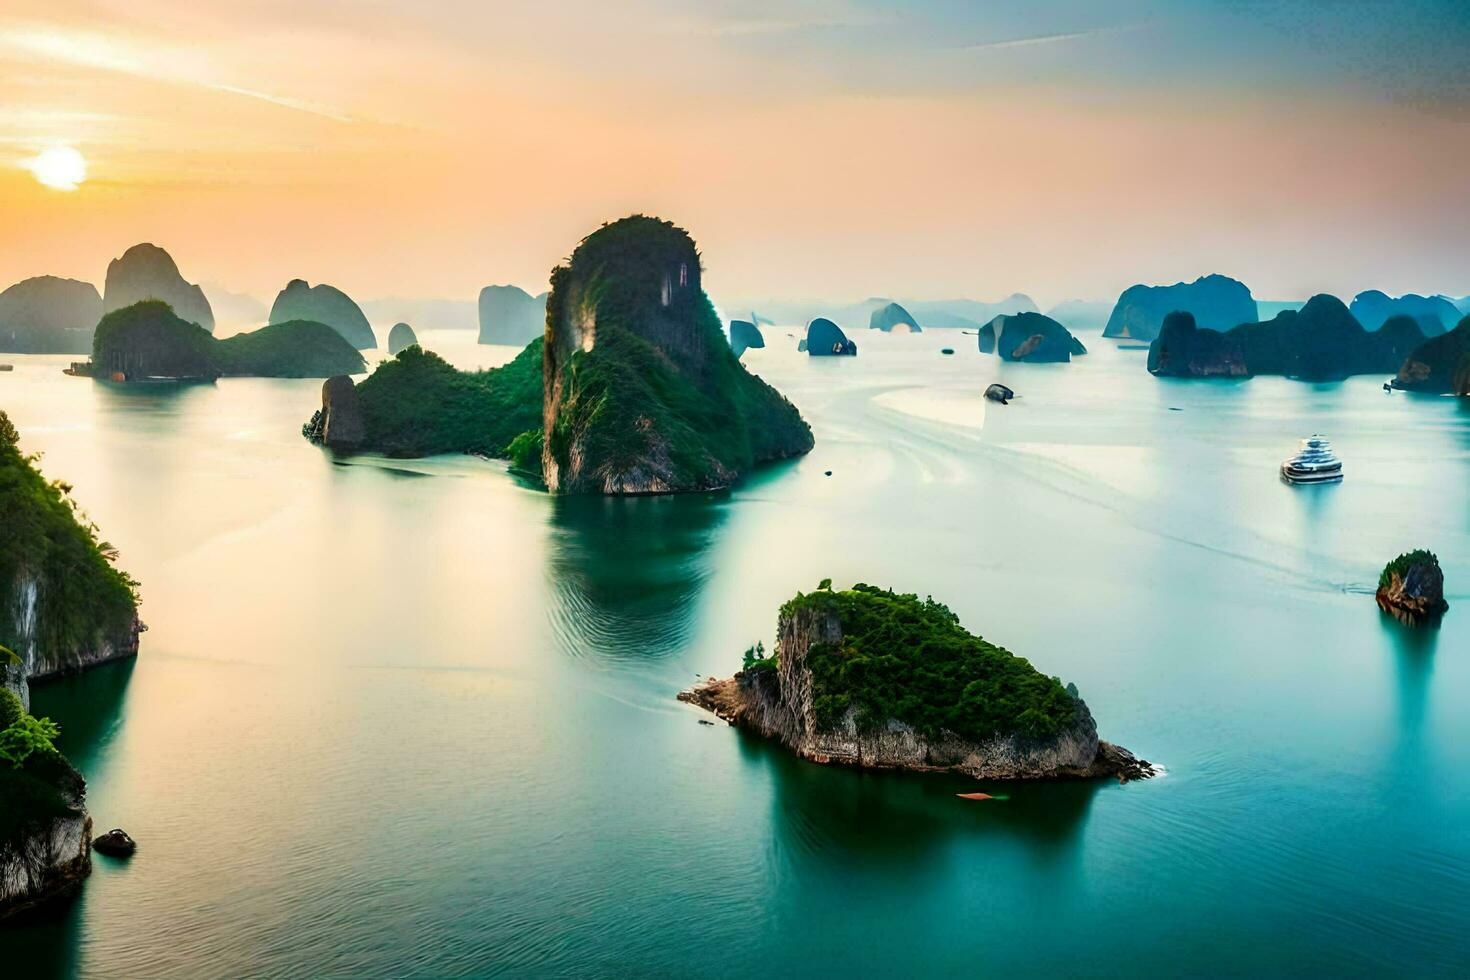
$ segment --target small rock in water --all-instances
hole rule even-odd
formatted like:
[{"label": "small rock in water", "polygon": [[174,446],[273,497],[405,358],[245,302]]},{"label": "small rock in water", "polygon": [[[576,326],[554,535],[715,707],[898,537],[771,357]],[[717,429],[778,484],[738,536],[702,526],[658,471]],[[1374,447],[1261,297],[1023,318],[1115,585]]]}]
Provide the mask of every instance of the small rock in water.
[{"label": "small rock in water", "polygon": [[699,719],[697,724],[708,726],[713,726],[713,722],[703,719]]},{"label": "small rock in water", "polygon": [[832,470],[826,470],[825,472],[824,470],[824,475],[828,476],[829,478],[832,474]]},{"label": "small rock in water", "polygon": [[101,854],[116,857],[125,857],[130,856],[136,851],[136,843],[126,832],[120,829],[115,828],[93,840],[93,848]]},{"label": "small rock in water", "polygon": [[955,353],[953,348],[946,347],[941,349],[941,354],[946,355],[952,355]]},{"label": "small rock in water", "polygon": [[1183,409],[1178,407],[1174,407],[1170,406],[1168,410],[1170,411],[1179,412],[1183,411]]}]

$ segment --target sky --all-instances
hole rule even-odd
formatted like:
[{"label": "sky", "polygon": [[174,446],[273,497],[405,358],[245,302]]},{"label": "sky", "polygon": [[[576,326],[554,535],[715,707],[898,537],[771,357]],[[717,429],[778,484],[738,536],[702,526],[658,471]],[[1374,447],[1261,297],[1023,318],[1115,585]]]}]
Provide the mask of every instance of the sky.
[{"label": "sky", "polygon": [[[1258,298],[1298,299],[1319,291],[1470,292],[1470,2],[1459,0],[1157,0],[885,3],[845,0],[462,2],[363,0],[5,0],[0,6],[0,285],[46,273],[102,282],[107,262],[140,240],[167,247],[187,277],[270,299],[292,277],[332,283],[363,299],[395,295],[471,298],[488,282],[544,290],[549,270],[601,222],[641,211],[684,225],[702,247],[708,290],[719,297],[854,300],[873,295],[987,300],[1024,290],[1045,304],[1071,297],[1111,299],[1132,282],[1171,282],[1217,271],[1245,280]],[[86,178],[69,191],[43,185],[30,168],[38,155],[69,147],[85,158]]]}]

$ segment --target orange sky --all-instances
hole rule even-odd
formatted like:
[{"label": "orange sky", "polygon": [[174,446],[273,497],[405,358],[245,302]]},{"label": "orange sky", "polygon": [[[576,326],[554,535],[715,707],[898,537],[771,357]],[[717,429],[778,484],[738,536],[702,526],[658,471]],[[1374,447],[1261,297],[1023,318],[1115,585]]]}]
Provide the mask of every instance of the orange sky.
[{"label": "orange sky", "polygon": [[[1176,6],[1122,2],[1122,22],[1077,21],[1091,6],[1060,3],[1052,20],[963,14],[941,22],[861,3],[549,5],[246,0],[228,4],[6,0],[0,26],[0,285],[45,272],[101,282],[108,259],[144,239],[169,248],[188,278],[250,292],[267,302],[290,277],[331,282],[364,299],[391,295],[469,298],[490,281],[543,289],[547,271],[599,222],[638,210],[679,221],[700,241],[715,297],[999,296],[1020,289],[1046,303],[1072,296],[1112,298],[1132,281],[1169,282],[1217,270],[1244,279],[1260,298],[1297,298],[1316,291],[1470,292],[1470,123],[1459,101],[1383,88],[1312,62],[1299,76],[1218,48],[1210,21],[1165,19]],[[22,163],[50,145],[73,145],[89,160],[89,180],[71,193],[42,187]]]}]

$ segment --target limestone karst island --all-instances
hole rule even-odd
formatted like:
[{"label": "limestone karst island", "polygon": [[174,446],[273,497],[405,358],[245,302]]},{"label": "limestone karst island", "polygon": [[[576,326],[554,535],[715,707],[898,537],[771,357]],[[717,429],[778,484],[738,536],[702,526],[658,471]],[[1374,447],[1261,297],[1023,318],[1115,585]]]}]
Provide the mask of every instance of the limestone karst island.
[{"label": "limestone karst island", "polygon": [[296,3],[0,2],[0,980],[479,977],[1463,977],[1470,969],[1470,333],[1470,4],[1448,0],[909,3],[839,0]]}]

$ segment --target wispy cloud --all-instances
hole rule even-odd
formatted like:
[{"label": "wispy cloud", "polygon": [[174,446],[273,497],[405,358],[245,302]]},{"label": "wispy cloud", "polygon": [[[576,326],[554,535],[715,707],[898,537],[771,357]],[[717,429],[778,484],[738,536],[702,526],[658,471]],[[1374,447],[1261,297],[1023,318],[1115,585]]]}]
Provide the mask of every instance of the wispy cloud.
[{"label": "wispy cloud", "polygon": [[33,57],[80,67],[108,71],[165,83],[200,87],[214,91],[247,98],[345,123],[355,121],[344,111],[330,106],[225,83],[181,70],[177,65],[187,63],[188,59],[156,56],[152,59],[123,42],[109,36],[39,27],[0,32],[0,49],[6,48]]},{"label": "wispy cloud", "polygon": [[1069,32],[1064,32],[977,43],[963,46],[965,50],[999,50],[1057,44],[1095,37],[1134,31],[1147,27],[1145,22],[1119,25]]}]

